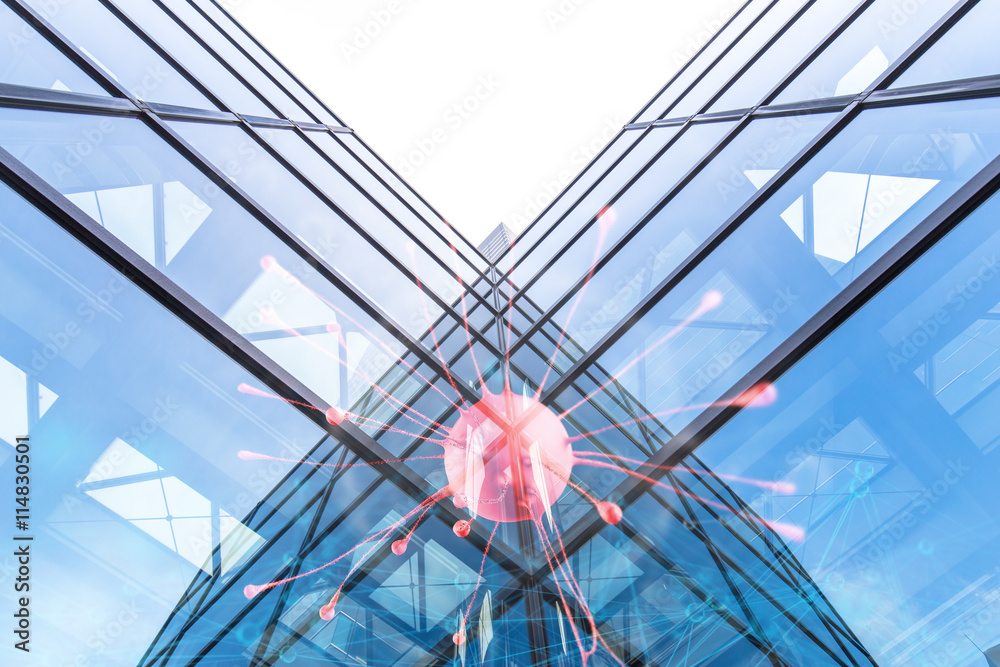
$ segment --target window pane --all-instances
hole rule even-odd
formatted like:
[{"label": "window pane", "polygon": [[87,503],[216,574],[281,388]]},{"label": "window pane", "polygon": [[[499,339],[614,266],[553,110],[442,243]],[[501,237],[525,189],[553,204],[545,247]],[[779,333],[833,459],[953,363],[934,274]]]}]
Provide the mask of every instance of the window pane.
[{"label": "window pane", "polygon": [[743,411],[696,451],[715,473],[794,484],[794,493],[779,497],[744,486],[739,493],[764,519],[793,523],[805,531],[805,540],[788,546],[880,664],[920,664],[921,660],[971,665],[984,660],[980,649],[1000,644],[1000,628],[990,621],[1000,610],[995,568],[1000,532],[996,511],[1000,496],[996,482],[1000,437],[996,415],[1000,405],[1000,360],[997,322],[1000,316],[998,197],[993,197],[775,383],[778,399],[772,406]]},{"label": "window pane", "polygon": [[766,94],[787,76],[790,68],[802,60],[815,46],[818,38],[840,23],[853,8],[852,3],[844,0],[818,0],[783,33],[751,67],[733,83],[729,89],[710,107],[709,112],[748,108],[760,103]]},{"label": "window pane", "polygon": [[[237,331],[297,376],[330,404],[347,408],[370,396],[372,384],[392,368],[403,348],[396,340],[239,205],[139,120],[50,112],[1,109],[0,114],[0,144],[9,151]],[[327,209],[322,215],[291,220],[318,251],[337,252],[343,239],[330,228],[331,215]],[[383,290],[387,300],[381,304],[392,314],[397,304],[414,317],[401,323],[422,334],[427,325],[418,296],[412,298],[400,280],[394,291]],[[413,379],[400,392],[403,401],[420,383]]]},{"label": "window pane", "polygon": [[0,82],[32,87],[107,96],[109,94],[104,90],[6,5],[0,4],[0,31],[8,37],[0,42]]},{"label": "window pane", "polygon": [[[915,12],[905,13],[896,0],[877,0],[784,90],[774,99],[776,104],[860,93],[872,83],[955,4],[953,0],[925,0]],[[973,62],[963,55],[962,62]]]},{"label": "window pane", "polygon": [[[600,364],[618,379],[618,385],[635,395],[645,414],[662,414],[664,427],[675,433],[692,420],[700,406],[717,401],[728,388],[798,328],[1000,152],[1000,100],[990,99],[871,110],[863,113],[792,178],[601,357]],[[600,391],[594,400],[608,407],[610,415],[623,414],[610,404],[610,396]]]},{"label": "window pane", "polygon": [[558,230],[553,230],[522,262],[514,271],[511,278],[518,287],[525,285],[566,242],[574,234],[606,205],[617,192],[659,151],[678,133],[680,127],[664,127],[649,129],[642,138],[609,173],[605,175],[594,189],[579,201],[574,202],[570,212],[558,225]]},{"label": "window pane", "polygon": [[[322,257],[415,335],[424,332],[412,326],[412,322],[423,320],[423,296],[415,283],[408,279],[350,225],[274,159],[259,143],[238,126],[183,122],[171,122],[172,127],[219,168],[223,170],[253,198]],[[425,285],[438,294],[457,294],[454,276],[425,257],[420,257],[418,270]],[[342,189],[338,198],[348,213],[374,224],[377,215],[384,224],[390,224],[359,191]],[[403,235],[382,233],[373,237],[395,251],[397,259],[413,269]],[[262,128],[261,133],[267,138],[285,131]],[[440,313],[437,307],[430,305],[433,317]]]},{"label": "window pane", "polygon": [[[595,254],[601,255],[649,212],[682,176],[694,166],[735,124],[726,122],[698,124],[689,127],[668,150],[653,163],[601,217],[599,222],[594,224],[553,264],[545,270],[545,275],[528,290],[529,295],[540,308],[546,310],[578,280],[586,275],[593,264]],[[602,207],[591,209],[580,206],[574,212],[578,219],[591,218],[598,215]],[[566,243],[566,237],[560,233],[561,240]]]},{"label": "window pane", "polygon": [[[686,88],[692,84],[697,77],[710,67],[712,63],[747,27],[769,4],[772,0],[751,0],[742,9],[729,26],[725,28],[685,70],[663,91],[643,114],[635,122],[652,121],[663,116],[667,109]],[[733,60],[728,60],[729,76],[735,73],[738,64]]]},{"label": "window pane", "polygon": [[889,87],[895,88],[1000,74],[1000,54],[993,43],[994,29],[1000,17],[1000,3],[996,0],[981,0],[953,27]]},{"label": "window pane", "polygon": [[139,26],[170,53],[182,67],[200,80],[219,98],[235,112],[245,114],[274,117],[275,113],[227,70],[179,25],[154,3],[142,0],[116,0],[116,4]]},{"label": "window pane", "polygon": [[[806,0],[778,0],[733,48],[678,103],[664,115],[669,118],[675,118],[693,115],[701,111],[707,101],[721,89],[740,67],[744,65],[766,42],[771,39],[792,16],[805,4]],[[767,91],[762,89],[760,93],[761,98]],[[785,70],[788,63],[784,63],[781,69]]]},{"label": "window pane", "polygon": [[[562,192],[555,195],[560,199],[537,222],[516,238],[514,246],[497,266],[503,272],[508,271],[513,263],[525,255],[536,241],[558,221],[597,180],[603,177],[610,166],[623,154],[630,149],[644,133],[637,130],[623,131],[602,155],[589,164],[576,182]],[[574,160],[585,161],[586,157],[582,154],[574,155]],[[541,213],[545,206],[539,206],[536,213],[532,208],[535,218]],[[522,228],[534,220],[523,220]],[[512,228],[516,230],[518,221],[512,220],[513,224]]]},{"label": "window pane", "polygon": [[97,0],[76,0],[70,3],[53,3],[42,0],[26,0],[28,4],[68,39],[138,99],[201,109],[212,109],[216,108],[179,73],[169,65]]},{"label": "window pane", "polygon": [[[280,401],[264,401],[238,392],[240,383],[258,383],[239,366],[2,184],[0,202],[5,214],[0,224],[0,410],[0,461],[14,479],[13,436],[31,436],[31,515],[32,552],[48,583],[32,588],[32,657],[48,664],[137,664],[190,582],[215,570],[227,574],[261,549],[264,541],[246,517],[293,466],[277,460],[264,470],[239,459],[238,451],[248,449],[298,461],[317,445],[324,433],[292,407]],[[108,619],[127,620],[127,631],[108,642]],[[5,413],[16,405],[21,410],[15,432]],[[221,545],[218,561],[211,551]]]},{"label": "window pane", "polygon": [[[566,327],[575,343],[587,350],[636,305],[713,232],[761,188],[833,118],[829,114],[755,120],[729,144],[689,183],[607,264],[589,282],[585,291],[577,295],[552,318],[561,326]],[[572,322],[566,321],[579,298]]]}]

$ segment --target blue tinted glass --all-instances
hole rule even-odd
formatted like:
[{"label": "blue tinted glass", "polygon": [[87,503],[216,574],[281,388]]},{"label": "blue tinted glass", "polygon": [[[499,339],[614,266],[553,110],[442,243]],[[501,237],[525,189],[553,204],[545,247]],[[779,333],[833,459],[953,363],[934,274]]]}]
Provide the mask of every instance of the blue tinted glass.
[{"label": "blue tinted glass", "polygon": [[[638,402],[644,413],[662,416],[664,428],[674,432],[688,424],[700,407],[719,399],[726,390],[940,204],[1000,152],[1000,101],[979,100],[865,111],[760,208],[601,357],[601,363]],[[594,400],[607,407],[611,415],[621,415],[606,392],[597,392]]]},{"label": "blue tinted glass", "polygon": [[[574,214],[579,218],[600,218],[582,235],[550,266],[546,268],[542,278],[530,287],[528,293],[538,307],[546,310],[577,281],[588,273],[596,257],[601,255],[635,225],[640,222],[686,172],[690,170],[733,126],[733,122],[697,124],[689,127],[667,151],[653,162],[608,209],[602,212],[603,205],[588,209],[585,202],[575,209]],[[566,237],[557,233],[562,240],[565,244]]]},{"label": "blue tinted glass", "polygon": [[817,37],[829,31],[831,26],[839,24],[853,8],[853,3],[842,0],[817,0],[763,53],[746,72],[742,74],[710,108],[709,112],[748,108],[759,103],[787,74],[790,66],[797,63],[815,47]]},{"label": "blue tinted glass", "polygon": [[0,31],[8,37],[0,42],[0,82],[46,89],[61,90],[107,96],[105,91],[43,37],[5,5],[0,4]]},{"label": "blue tinted glass", "polygon": [[792,492],[777,496],[744,486],[739,493],[766,519],[791,523],[805,531],[805,540],[788,546],[880,664],[980,664],[983,660],[981,651],[1000,643],[1000,630],[992,620],[1000,612],[994,571],[1000,535],[995,508],[999,500],[996,482],[1000,437],[996,419],[1000,382],[997,329],[1000,312],[1000,236],[995,225],[1000,203],[994,196],[777,382],[777,401],[774,405],[744,411],[698,449],[698,454],[715,472],[793,484]]},{"label": "blue tinted glass", "polygon": [[[773,100],[776,104],[860,93],[872,83],[955,4],[953,0],[929,0],[907,7],[910,11],[904,10],[896,0],[877,0],[791,83]],[[981,62],[973,55],[964,55],[957,60],[963,63]]]},{"label": "blue tinted glass", "polygon": [[1000,3],[996,0],[981,0],[957,23],[891,85],[895,88],[1000,74],[1000,54],[993,43],[995,27],[1000,17]]},{"label": "blue tinted glass", "polygon": [[264,538],[248,516],[293,465],[283,461],[253,467],[236,454],[245,448],[297,461],[316,445],[324,434],[297,411],[280,401],[264,401],[239,393],[238,385],[257,382],[240,367],[3,185],[0,198],[5,215],[0,225],[0,433],[0,468],[12,481],[15,473],[15,437],[30,435],[32,563],[39,585],[31,582],[32,635],[30,663],[5,653],[6,664],[136,664],[191,581],[214,572],[227,576],[262,549]]},{"label": "blue tinted glass", "polygon": [[202,109],[216,109],[214,105],[178,72],[169,65],[97,0],[75,0],[69,3],[49,2],[42,0],[28,0],[28,4],[138,99]]},{"label": "blue tinted glass", "polygon": [[[831,115],[818,115],[758,120],[753,122],[711,160],[704,169],[660,210],[628,244],[594,275],[585,288],[579,292],[555,315],[554,320],[567,329],[574,341],[584,349],[588,349],[654,288],[712,233],[755,193],[831,120]],[[571,308],[575,310],[572,321],[568,321]]]}]

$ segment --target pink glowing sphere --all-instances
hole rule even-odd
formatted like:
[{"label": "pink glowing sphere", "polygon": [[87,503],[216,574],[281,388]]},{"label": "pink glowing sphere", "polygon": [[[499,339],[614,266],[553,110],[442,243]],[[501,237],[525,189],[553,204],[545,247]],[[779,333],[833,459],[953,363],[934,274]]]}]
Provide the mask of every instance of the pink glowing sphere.
[{"label": "pink glowing sphere", "polygon": [[[459,418],[449,430],[450,445],[444,448],[445,469],[456,506],[466,508],[473,516],[499,522],[514,522],[540,518],[562,494],[572,472],[574,457],[565,427],[558,415],[532,397],[519,395],[507,389],[501,394],[485,393],[483,398],[470,408],[463,409]],[[518,492],[518,485],[525,490],[523,494]]]}]

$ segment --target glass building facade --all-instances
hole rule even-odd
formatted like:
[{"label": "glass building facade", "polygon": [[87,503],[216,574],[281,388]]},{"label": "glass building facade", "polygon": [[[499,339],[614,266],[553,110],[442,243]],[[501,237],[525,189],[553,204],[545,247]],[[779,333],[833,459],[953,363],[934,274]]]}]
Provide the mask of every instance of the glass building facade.
[{"label": "glass building facade", "polygon": [[[1000,657],[1000,263],[1000,52],[989,37],[1000,19],[998,0],[749,0],[514,243],[482,254],[457,232],[213,0],[1,0],[0,70],[0,471],[5,499],[0,592],[8,625],[17,630],[17,537],[31,537],[30,654],[6,626],[0,663],[32,666],[303,665],[990,665]],[[19,439],[30,441],[28,525],[15,529]],[[528,437],[527,411],[555,419],[558,444]],[[504,433],[505,454],[482,439],[488,425]],[[542,459],[571,446],[570,470]]]}]

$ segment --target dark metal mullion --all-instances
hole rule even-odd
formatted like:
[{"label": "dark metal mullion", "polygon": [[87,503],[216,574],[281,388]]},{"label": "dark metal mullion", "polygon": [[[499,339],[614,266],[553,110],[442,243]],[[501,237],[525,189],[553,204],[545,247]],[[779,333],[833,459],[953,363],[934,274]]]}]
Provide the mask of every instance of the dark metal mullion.
[{"label": "dark metal mullion", "polygon": [[[690,522],[702,536],[701,540],[720,573],[730,591],[736,600],[753,631],[768,648],[764,653],[770,663],[776,667],[780,667],[787,664],[777,652],[776,647],[772,646],[768,636],[750,607],[742,591],[736,584],[726,566],[720,557],[719,550],[707,534],[701,527],[701,521],[683,494],[678,493],[677,497],[688,516]],[[672,481],[676,479],[668,472],[666,477]]]},{"label": "dark metal mullion", "polygon": [[[780,0],[772,0],[770,5],[764,8],[744,29],[716,58],[696,79],[669,104],[657,119],[658,121],[668,120],[667,116],[689,93],[693,91],[710,72],[741,42],[768,13],[773,10]],[[786,22],[773,37],[780,37],[792,22]],[[731,84],[732,78],[723,85],[723,90]]]},{"label": "dark metal mullion", "polygon": [[[746,0],[744,3],[708,41],[698,49],[698,50],[670,79],[642,108],[632,119],[628,124],[631,125],[639,122],[639,118],[654,104],[685,71],[695,63],[720,35],[728,29],[731,25],[749,6],[754,0]],[[733,45],[742,37],[742,33],[734,39],[732,43]],[[717,60],[705,68],[705,72],[709,71]]]},{"label": "dark metal mullion", "polygon": [[[126,29],[130,31],[177,72],[183,78],[221,110],[229,111],[230,110],[214,92],[197,77],[181,65],[173,55],[136,24],[128,15],[109,0],[98,0]],[[26,0],[16,0],[22,2]]]},{"label": "dark metal mullion", "polygon": [[[171,20],[203,48],[207,55],[225,68],[241,84],[254,96],[273,112],[277,118],[285,118],[284,114],[264,95],[259,91],[232,65],[225,59],[219,56],[207,41],[198,34],[175,14],[170,8],[163,4],[161,0],[152,0],[163,12]],[[173,66],[184,75],[194,79],[193,74],[178,62]],[[239,113],[226,104],[223,109]],[[133,30],[138,34],[143,35],[137,25]],[[110,0],[99,0],[106,5],[110,5]],[[153,42],[152,37],[148,37],[148,42]]]},{"label": "dark metal mullion", "polygon": [[[708,534],[701,526],[701,522],[681,493],[677,493],[678,498],[692,518],[693,533],[700,534],[701,540],[718,566],[723,577],[732,589],[733,585],[725,569],[730,567],[756,592],[810,640],[843,667],[849,666],[842,660],[824,643],[789,610],[781,604],[762,586],[755,581],[727,554],[716,548]],[[707,505],[704,510],[717,522],[723,525],[719,516]],[[758,555],[758,559],[787,584],[774,569],[772,565]],[[669,473],[665,473],[666,477],[680,486],[684,486]],[[756,619],[745,609],[751,624],[757,627]],[[743,608],[745,601],[741,592],[736,595],[738,601]],[[846,653],[846,648],[837,640],[838,645]],[[852,663],[857,664],[853,657],[847,654]],[[743,541],[739,536],[733,533],[739,540]]]},{"label": "dark metal mullion", "polygon": [[[749,57],[737,71],[699,109],[699,113],[694,115],[706,114],[713,104],[719,99],[756,64],[760,58],[786,34],[801,18],[805,14],[816,4],[817,0],[806,0],[800,8],[787,20],[783,26],[766,41],[753,55]],[[798,74],[798,65],[791,72],[782,78],[782,82]],[[875,0],[862,0],[862,4],[873,2]],[[759,105],[753,105],[752,109]],[[823,42],[819,42],[821,47]]]},{"label": "dark metal mullion", "polygon": [[[783,541],[770,539],[768,535],[761,533],[763,542],[781,568],[787,575],[792,587],[806,599],[813,599],[806,596],[805,587],[809,586],[815,595],[823,601],[825,608],[832,612],[839,623],[832,622],[825,611],[821,611],[815,604],[810,605],[816,612],[821,621],[855,666],[856,661],[837,636],[836,630],[840,630],[839,624],[846,626],[846,622],[840,616],[836,609],[828,600],[819,587],[797,559],[791,553]],[[761,520],[759,515],[726,485],[720,482],[721,486],[727,490],[729,494],[735,501],[741,512],[733,512],[746,524],[744,515],[756,517]],[[782,580],[786,580],[769,561],[763,558],[751,544],[742,539],[735,531],[730,531],[743,543]],[[841,629],[841,633],[854,646],[862,652],[874,662],[868,652],[857,638],[844,634]],[[706,484],[704,485],[722,502],[728,505],[716,489]],[[699,460],[692,454],[692,458]]]},{"label": "dark metal mullion", "polygon": [[[320,147],[309,139],[309,132],[297,127],[294,129],[314,151],[373,205],[432,259],[436,261],[450,276],[455,271],[450,267],[403,223],[399,220],[371,193],[359,185],[350,174]],[[400,199],[404,206],[413,213],[415,217],[443,242],[450,245],[446,239],[426,221],[373,171],[363,160],[348,149],[345,144],[340,145],[364,168],[371,174],[387,193]],[[468,265],[477,275],[477,279],[485,279],[484,274],[455,249],[460,261]],[[307,185],[313,183],[305,174],[293,166],[290,160],[281,160],[288,163],[287,168],[293,173],[302,175],[300,180],[308,181]],[[469,289],[480,302],[486,302],[474,289],[475,282],[468,285]],[[461,285],[466,286],[465,279],[461,278]],[[336,203],[331,201],[332,205],[337,207]],[[334,133],[326,133],[335,137]],[[381,247],[378,243],[375,247]],[[262,136],[259,140],[264,141]],[[357,224],[352,222],[352,226]]]},{"label": "dark metal mullion", "polygon": [[[251,661],[251,667],[255,667],[259,664],[259,660],[266,651],[278,622],[284,610],[291,592],[292,586],[284,586],[265,626],[264,632],[258,643],[254,657]],[[301,543],[299,550],[300,555],[313,538],[337,480],[333,479],[326,486],[318,505]],[[301,568],[304,561],[304,556],[300,556],[290,572],[290,576],[295,577],[301,572]],[[345,447],[341,452],[339,463],[343,464],[346,458],[347,451]]]},{"label": "dark metal mullion", "polygon": [[[606,180],[615,169],[643,140],[651,134],[651,126],[641,130],[628,130],[641,132],[641,136],[637,139],[610,165],[603,172],[567,209],[563,214],[549,225],[548,229],[542,232],[538,239],[516,260],[506,272],[501,274],[499,282],[508,281],[513,285],[512,277],[514,272],[545,240],[569,215],[575,211],[582,201],[586,198],[600,185]],[[580,179],[613,144],[627,132],[623,129],[588,166],[578,176],[576,180]],[[557,197],[531,225],[535,224],[556,204]],[[523,287],[518,289],[518,294],[525,291],[531,282],[530,278],[528,283]],[[545,266],[539,273],[545,270],[551,262],[546,262]],[[668,143],[668,146],[678,137],[674,136]],[[497,259],[497,265],[506,253]],[[511,248],[517,245],[516,239]],[[562,192],[568,191],[572,184]],[[681,135],[682,131],[678,131],[677,135]]]},{"label": "dark metal mullion", "polygon": [[[234,26],[239,30],[279,67],[293,81],[322,108],[336,120],[342,124],[343,122],[319,97],[314,94],[286,67],[272,54],[227,11],[215,0],[209,0],[221,13],[228,17]],[[228,37],[228,32],[220,28],[220,32]],[[289,95],[290,98],[298,102],[295,96]],[[195,5],[195,9],[201,12],[200,8]],[[268,71],[264,66],[260,68]],[[252,57],[251,62],[256,62]],[[300,106],[303,106],[300,101]]]},{"label": "dark metal mullion", "polygon": [[76,45],[59,32],[23,0],[2,0],[16,14],[21,18],[44,39],[64,55],[99,85],[112,95],[124,98],[132,102],[137,108],[141,106],[140,102],[126,89],[108,76],[107,72],[100,67]]},{"label": "dark metal mullion", "polygon": [[[317,123],[324,124],[322,120],[318,117],[289,90],[261,63],[258,63],[254,57],[236,40],[195,3],[188,0],[188,4],[211,26],[215,28],[220,35],[245,56],[248,61],[265,75],[270,81],[302,110]],[[194,29],[189,26],[177,16],[176,22],[186,29],[189,34],[196,36]],[[336,117],[332,112],[331,116]]]},{"label": "dark metal mullion", "polygon": [[[428,230],[445,244],[452,245],[442,232],[435,227],[422,215],[394,188],[389,185],[369,164],[366,160],[352,150],[348,144],[340,139],[335,132],[329,132],[333,140],[381,185],[390,196],[394,197],[422,223],[426,226]],[[339,164],[320,147],[310,140],[315,150],[331,165],[353,184],[355,182]],[[464,254],[464,251],[456,247],[456,251],[460,258],[464,262],[477,274],[478,278],[483,279],[490,283],[484,272]],[[361,192],[370,197],[366,189],[358,188]],[[405,225],[397,220],[397,225],[405,229]],[[387,169],[395,174],[386,164]],[[360,138],[355,135],[356,139],[360,142]],[[310,133],[304,133],[307,137]],[[428,206],[428,210],[434,211]]]},{"label": "dark metal mullion", "polygon": [[[752,122],[752,116],[746,115],[669,189],[649,211],[645,214],[607,250],[603,251],[601,256],[591,270],[576,280],[555,303],[542,313],[512,346],[512,350],[518,350],[525,339],[531,336],[580,293],[587,283],[589,275],[595,275],[613,260],[632,240],[650,222],[705,168]],[[661,152],[640,169],[623,187],[608,205],[610,206],[629,191],[635,182],[641,178],[673,143],[685,132],[690,131],[691,123],[686,123],[684,127]],[[526,293],[555,263],[579,238],[586,229],[590,229],[598,221],[596,216],[557,253],[521,290]]]},{"label": "dark metal mullion", "polygon": [[[387,249],[368,231],[342,209],[329,195],[266,140],[265,136],[253,126],[244,120],[241,124],[246,132],[258,142],[267,154],[311,192],[324,204],[328,207],[359,235],[368,245],[379,253],[407,279],[415,285],[421,285],[425,294],[448,314],[460,321],[462,316],[454,310],[450,303],[446,301],[417,276],[414,268],[407,267],[403,262]],[[417,246],[433,261],[445,270],[446,275],[454,277],[452,271],[436,254],[431,252],[417,239],[411,237]],[[368,194],[363,194],[392,222],[401,227],[389,213]],[[492,348],[491,342],[480,336],[482,342]],[[479,294],[473,293],[477,300],[483,300]],[[464,280],[459,283],[464,288]],[[359,192],[365,192],[358,187]]]},{"label": "dark metal mullion", "polygon": [[599,358],[638,321],[658,304],[661,298],[671,291],[758,209],[860,113],[861,105],[855,101],[835,119],[763,187],[741,206],[739,210],[717,229],[692,253],[648,294],[572,367],[552,384],[542,399],[543,404],[550,400],[576,379],[591,362]]},{"label": "dark metal mullion", "polygon": [[449,229],[463,242],[473,251],[474,255],[479,257],[488,267],[493,265],[478,248],[471,243],[462,232],[455,228],[435,209],[420,195],[375,152],[362,138],[355,134],[355,140],[364,147],[372,157],[390,172],[395,175],[402,185],[433,213],[438,216],[441,222]]},{"label": "dark metal mullion", "polygon": [[[176,604],[171,617],[179,611],[185,605],[192,604],[192,613],[201,608],[211,591],[213,578],[201,579],[197,575],[188,585]],[[240,522],[249,527],[259,508],[266,504],[276,493],[278,489],[283,488],[292,475],[296,474],[298,467],[293,467],[277,484],[273,486],[250,512]],[[249,528],[255,532],[263,526],[288,501],[292,494],[287,494],[262,521],[256,528]],[[165,623],[150,643],[139,664],[145,661],[153,647],[162,636],[167,624]],[[324,434],[319,441],[306,456],[311,456],[330,437]],[[338,443],[321,461],[325,462],[341,447]],[[319,468],[314,468],[306,474],[306,479],[316,472]],[[257,557],[252,557],[246,565],[256,562]],[[204,589],[199,598],[195,600],[195,595]],[[218,544],[212,552],[221,549]]]}]

